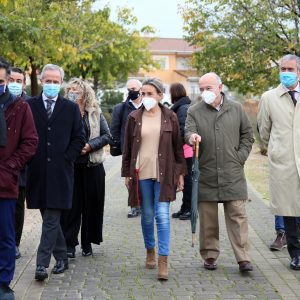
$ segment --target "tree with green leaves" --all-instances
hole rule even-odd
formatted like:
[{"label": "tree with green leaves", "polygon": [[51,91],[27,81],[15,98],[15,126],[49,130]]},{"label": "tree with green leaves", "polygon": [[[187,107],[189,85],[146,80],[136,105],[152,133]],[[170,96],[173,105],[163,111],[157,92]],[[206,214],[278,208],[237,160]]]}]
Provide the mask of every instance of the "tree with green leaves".
[{"label": "tree with green leaves", "polygon": [[220,75],[227,86],[241,93],[258,95],[263,91],[278,83],[278,61],[281,56],[288,53],[300,55],[300,0],[294,0],[186,0],[185,5],[181,9],[184,19],[188,40],[199,49],[193,57],[193,63],[201,73],[214,71]]},{"label": "tree with green leaves", "polygon": [[141,36],[142,32],[130,29],[136,24],[136,19],[128,9],[121,9],[118,22],[110,21],[110,11],[109,7],[99,10],[93,9],[94,0],[84,0],[80,1],[72,0],[59,1],[55,0],[0,0],[0,30],[1,38],[0,42],[1,54],[9,59],[15,64],[29,70],[31,77],[31,94],[36,95],[38,91],[37,71],[47,63],[54,63],[62,66],[65,70],[68,77],[75,76],[80,76],[84,78],[93,78],[95,86],[110,86],[116,81],[125,80],[130,72],[135,72],[142,67],[146,68],[152,61],[146,42]]}]

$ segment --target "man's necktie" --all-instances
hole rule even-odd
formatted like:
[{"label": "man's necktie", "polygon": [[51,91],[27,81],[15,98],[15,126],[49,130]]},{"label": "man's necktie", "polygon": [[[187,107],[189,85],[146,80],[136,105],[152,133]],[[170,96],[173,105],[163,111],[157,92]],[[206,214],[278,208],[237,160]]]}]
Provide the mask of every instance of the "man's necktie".
[{"label": "man's necktie", "polygon": [[52,114],[52,106],[55,101],[50,99],[47,99],[45,100],[47,104],[46,108],[46,112],[48,117],[49,120]]},{"label": "man's necktie", "polygon": [[296,91],[291,91],[287,92],[289,93],[294,104],[295,107],[297,103],[296,97],[295,99],[295,95]]}]

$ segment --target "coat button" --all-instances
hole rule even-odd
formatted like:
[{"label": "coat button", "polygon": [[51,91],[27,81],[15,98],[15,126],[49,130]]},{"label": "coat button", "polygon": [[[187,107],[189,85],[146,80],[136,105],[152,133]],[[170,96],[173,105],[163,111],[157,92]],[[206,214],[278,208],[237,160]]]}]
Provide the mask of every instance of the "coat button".
[{"label": "coat button", "polygon": [[139,140],[137,140],[137,143],[139,143]]},{"label": "coat button", "polygon": [[47,161],[50,162],[51,160],[51,158],[47,158]]},{"label": "coat button", "polygon": [[48,131],[52,130],[51,129],[51,127],[48,127]]},{"label": "coat button", "polygon": [[139,127],[141,124],[142,123],[138,123]]},{"label": "coat button", "polygon": [[219,127],[216,127],[216,130],[219,130]]},{"label": "coat button", "polygon": [[163,175],[163,173],[160,173],[160,175]]},{"label": "coat button", "polygon": [[159,156],[162,156],[161,152],[160,154],[159,152]]},{"label": "coat button", "polygon": [[50,146],[52,144],[49,142],[47,142],[47,145]]}]

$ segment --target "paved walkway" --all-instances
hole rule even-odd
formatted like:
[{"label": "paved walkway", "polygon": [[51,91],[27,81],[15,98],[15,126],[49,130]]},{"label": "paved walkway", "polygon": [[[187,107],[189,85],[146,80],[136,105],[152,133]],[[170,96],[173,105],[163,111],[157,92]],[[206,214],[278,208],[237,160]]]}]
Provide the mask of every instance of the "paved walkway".
[{"label": "paved walkway", "polygon": [[[16,299],[27,299],[31,300],[40,299],[142,299],[289,299],[300,299],[300,272],[293,271],[288,268],[289,262],[287,251],[279,252],[271,252],[268,248],[269,243],[274,237],[274,219],[266,205],[252,187],[249,186],[250,201],[247,206],[250,226],[250,234],[254,271],[248,275],[240,275],[226,232],[222,209],[220,209],[220,228],[221,254],[219,258],[219,268],[215,271],[208,271],[203,268],[203,264],[198,251],[198,243],[194,249],[191,245],[190,221],[172,220],[171,253],[169,260],[169,282],[160,282],[156,280],[157,270],[148,270],[144,269],[145,250],[143,245],[139,218],[127,219],[127,207],[126,192],[123,181],[120,177],[120,158],[108,157],[105,164],[107,174],[105,214],[104,241],[100,246],[94,246],[94,257],[82,257],[78,248],[77,257],[69,262],[70,269],[63,274],[57,275],[51,275],[49,280],[42,283],[33,280],[35,268],[36,251],[40,236],[41,220],[38,210],[27,210],[24,231],[21,244],[22,257],[17,262],[15,277],[12,285],[16,294]],[[180,199],[171,205],[171,212],[177,211],[181,203]]]}]

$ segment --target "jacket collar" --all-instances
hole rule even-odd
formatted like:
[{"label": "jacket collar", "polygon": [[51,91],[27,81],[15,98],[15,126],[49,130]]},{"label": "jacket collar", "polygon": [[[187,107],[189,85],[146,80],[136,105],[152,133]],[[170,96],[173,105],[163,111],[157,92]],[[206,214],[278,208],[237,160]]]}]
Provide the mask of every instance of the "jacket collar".
[{"label": "jacket collar", "polygon": [[[289,92],[289,89],[288,89],[283,85],[281,83],[277,86],[276,91],[276,92],[279,96],[280,97],[281,97]],[[299,88],[299,83],[298,86]]]},{"label": "jacket collar", "polygon": [[187,105],[191,104],[191,99],[190,101],[189,97],[183,97],[180,99],[172,105],[171,110],[175,112],[177,111],[179,107],[183,105]]}]

